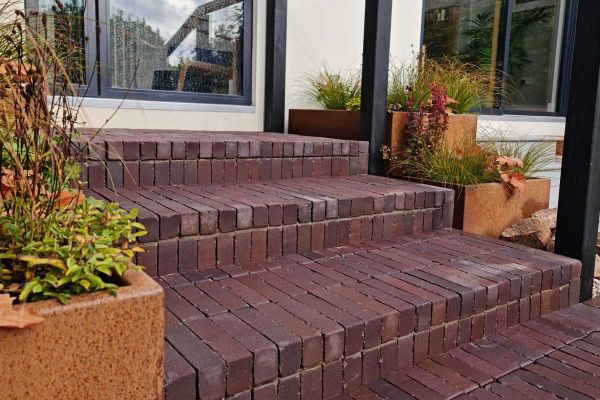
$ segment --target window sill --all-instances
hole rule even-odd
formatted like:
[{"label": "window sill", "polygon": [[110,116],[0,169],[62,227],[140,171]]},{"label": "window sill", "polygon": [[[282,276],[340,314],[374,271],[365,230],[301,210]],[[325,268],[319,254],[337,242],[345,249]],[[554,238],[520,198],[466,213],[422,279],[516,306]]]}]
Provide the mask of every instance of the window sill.
[{"label": "window sill", "polygon": [[210,112],[233,113],[256,113],[256,107],[252,105],[249,106],[245,105],[214,104],[196,103],[153,101],[127,99],[123,100],[119,99],[99,98],[87,97],[81,100],[82,107],[121,109],[168,111]]},{"label": "window sill", "polygon": [[491,115],[479,114],[479,120],[483,121],[516,122],[540,122],[561,123],[565,123],[567,118],[560,116],[536,115],[519,115],[515,114]]}]

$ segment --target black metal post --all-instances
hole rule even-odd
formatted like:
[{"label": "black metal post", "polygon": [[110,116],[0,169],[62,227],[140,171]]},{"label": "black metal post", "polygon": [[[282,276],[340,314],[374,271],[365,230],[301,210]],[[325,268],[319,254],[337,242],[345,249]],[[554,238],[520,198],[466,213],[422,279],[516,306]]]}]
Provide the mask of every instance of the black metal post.
[{"label": "black metal post", "polygon": [[559,201],[556,244],[555,248],[557,253],[581,260],[583,265],[580,297],[582,301],[589,299],[592,295],[597,234],[600,209],[600,22],[600,0],[579,0],[578,8],[569,101],[568,105],[565,141]]},{"label": "black metal post", "polygon": [[370,142],[369,174],[382,174],[384,169],[383,162],[380,152],[380,147],[384,144],[387,120],[387,93],[391,28],[392,0],[365,0],[365,15],[362,72],[361,107],[361,139]]},{"label": "black metal post", "polygon": [[286,51],[287,29],[287,0],[267,0],[266,53],[265,90],[264,130],[270,132],[284,132],[285,122],[285,92],[286,70]]}]

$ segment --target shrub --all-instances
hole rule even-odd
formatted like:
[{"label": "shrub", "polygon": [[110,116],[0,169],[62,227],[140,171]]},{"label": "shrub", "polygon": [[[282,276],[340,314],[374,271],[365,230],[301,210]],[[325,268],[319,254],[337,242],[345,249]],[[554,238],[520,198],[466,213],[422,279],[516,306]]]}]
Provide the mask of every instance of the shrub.
[{"label": "shrub", "polygon": [[[114,290],[121,283],[119,278],[129,269],[135,268],[131,257],[141,249],[134,244],[136,238],[145,233],[143,227],[135,222],[135,211],[130,214],[118,209],[117,205],[84,198],[79,181],[78,153],[76,144],[79,82],[73,82],[72,77],[81,77],[81,65],[73,61],[81,52],[82,43],[72,40],[73,27],[78,21],[64,11],[63,4],[57,0],[52,21],[63,28],[49,32],[47,15],[17,11],[15,17],[0,26],[0,82],[2,117],[0,124],[0,294],[7,293],[22,302],[56,298],[64,303],[71,295],[106,289]],[[4,22],[12,4],[5,4],[0,10]]]},{"label": "shrub", "polygon": [[[448,103],[448,108],[454,113],[460,114],[469,112],[482,107],[490,105],[493,97],[489,89],[489,72],[473,65],[468,64],[455,58],[432,59],[422,55],[407,63],[393,64],[390,70],[388,89],[388,109],[395,111],[405,111],[418,110],[423,106],[427,106],[431,99],[431,88],[440,85],[445,87],[448,97],[453,100]],[[409,104],[409,91],[412,91],[411,104]]]},{"label": "shrub", "polygon": [[347,71],[345,72],[337,71],[333,72],[326,67],[324,67],[315,73],[309,75],[306,79],[309,88],[308,95],[320,104],[324,109],[331,110],[335,110],[360,109],[360,93],[361,87],[360,72]]},{"label": "shrub", "polygon": [[550,154],[550,144],[541,142],[527,145],[516,142],[503,142],[499,140],[477,144],[470,142],[461,143],[450,147],[442,144],[434,147],[420,147],[417,157],[393,151],[385,145],[382,150],[384,158],[388,163],[388,173],[394,175],[405,175],[421,179],[453,185],[470,185],[497,182],[504,183],[509,190],[522,188],[525,184],[525,180],[532,178],[552,161]]}]

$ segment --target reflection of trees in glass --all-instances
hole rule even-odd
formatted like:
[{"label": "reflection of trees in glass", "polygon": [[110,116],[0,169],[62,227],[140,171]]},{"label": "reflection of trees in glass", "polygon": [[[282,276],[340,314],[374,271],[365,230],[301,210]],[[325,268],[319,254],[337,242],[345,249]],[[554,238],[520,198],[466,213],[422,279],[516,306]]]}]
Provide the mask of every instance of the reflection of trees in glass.
[{"label": "reflection of trees in glass", "polygon": [[[546,24],[550,22],[554,6],[546,6],[522,11],[513,14],[511,30],[511,36],[509,52],[509,73],[515,72],[522,69],[526,65],[532,62],[526,49],[527,30],[535,25],[542,24]],[[484,67],[489,67],[491,62],[494,14],[491,12],[476,14],[475,18],[466,21],[471,25],[462,31],[461,36],[467,41],[458,54],[466,61]]]},{"label": "reflection of trees in glass", "polygon": [[78,0],[72,0],[71,2],[64,4],[63,8],[54,7],[56,11],[54,20],[57,41],[56,46],[57,53],[61,58],[69,77],[73,83],[81,84],[85,84],[85,48],[84,13],[84,8],[83,4],[80,5]]},{"label": "reflection of trees in glass", "polygon": [[169,38],[163,38],[159,29],[148,24],[145,19],[128,13],[120,9],[111,10],[110,26],[111,36],[112,71],[112,87],[126,88],[215,93],[228,93],[232,90],[237,93],[237,82],[241,82],[241,54],[243,31],[243,3],[232,0],[225,0],[216,4],[211,2],[200,5],[186,18],[179,29]]},{"label": "reflection of trees in glass", "polygon": [[116,10],[111,13],[110,23],[111,31],[112,73],[112,87],[151,89],[155,71],[170,69],[168,65],[165,47],[165,41],[161,36],[159,30],[153,28],[146,23],[144,19],[131,16],[124,16],[123,10]]},{"label": "reflection of trees in glass", "polygon": [[37,40],[41,43],[46,43],[51,46],[65,73],[58,73],[56,77],[52,76],[52,71],[49,72],[49,80],[68,78],[73,84],[85,84],[85,43],[84,18],[84,7],[79,0],[71,0],[64,3],[56,3],[52,1],[43,2],[36,7],[29,10],[38,12],[30,14],[31,24],[40,36]]}]

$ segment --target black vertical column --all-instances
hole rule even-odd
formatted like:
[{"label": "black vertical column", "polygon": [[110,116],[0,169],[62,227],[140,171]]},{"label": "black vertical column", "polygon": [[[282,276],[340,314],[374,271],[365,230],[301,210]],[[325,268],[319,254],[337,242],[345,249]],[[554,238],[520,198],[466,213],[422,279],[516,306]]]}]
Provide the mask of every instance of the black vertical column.
[{"label": "black vertical column", "polygon": [[380,152],[380,148],[383,143],[384,145],[387,119],[387,93],[390,47],[392,8],[392,0],[365,0],[365,15],[362,72],[361,109],[361,139],[370,142],[369,174],[382,174],[384,167]]},{"label": "black vertical column", "polygon": [[580,297],[582,301],[591,298],[593,285],[596,241],[600,208],[600,22],[600,0],[579,0],[578,7],[569,100],[568,107],[558,213],[556,248],[557,253],[581,260],[583,264],[581,293]]},{"label": "black vertical column", "polygon": [[284,132],[285,118],[285,98],[286,64],[287,17],[287,0],[267,0],[266,55],[265,90],[264,130],[270,132]]}]

